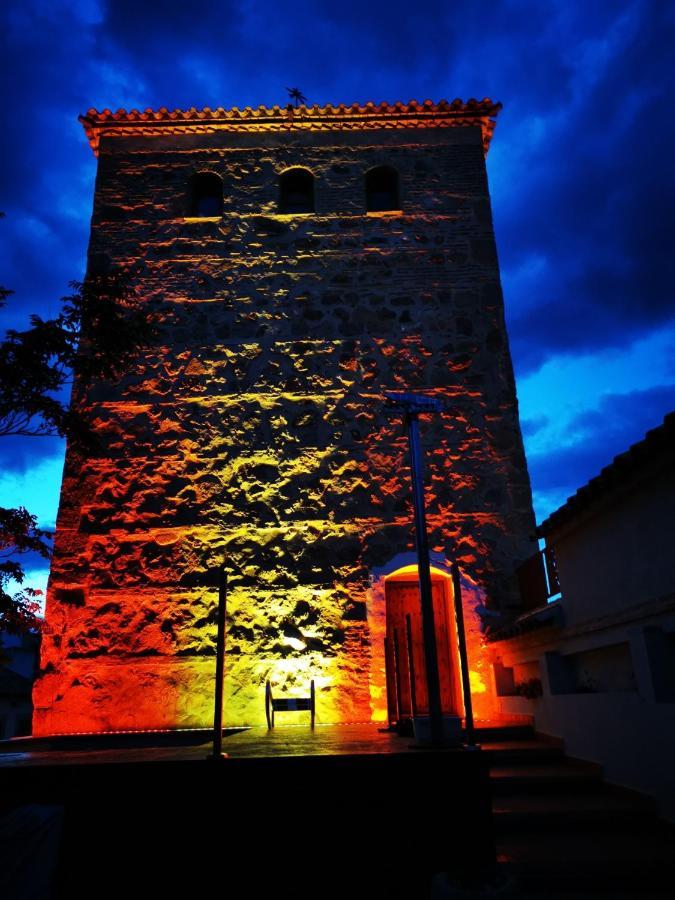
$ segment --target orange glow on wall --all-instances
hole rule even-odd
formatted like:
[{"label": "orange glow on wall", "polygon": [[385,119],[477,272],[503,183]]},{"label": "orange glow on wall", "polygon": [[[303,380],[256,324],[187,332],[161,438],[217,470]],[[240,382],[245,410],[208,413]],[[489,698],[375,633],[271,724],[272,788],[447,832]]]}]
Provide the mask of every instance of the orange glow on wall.
[{"label": "orange glow on wall", "polygon": [[[265,724],[264,685],[270,679],[276,696],[303,696],[311,679],[316,683],[317,723],[385,721],[387,713],[383,650],[386,578],[415,564],[406,438],[401,423],[385,411],[384,390],[420,391],[443,400],[448,414],[420,422],[425,451],[427,520],[433,563],[444,580],[452,560],[462,571],[468,649],[477,717],[489,715],[491,691],[476,606],[515,601],[507,567],[530,554],[534,527],[505,331],[484,164],[499,105],[488,100],[285,109],[90,112],[81,120],[99,161],[89,256],[126,269],[139,293],[162,316],[162,338],[117,385],[96,385],[82,401],[101,446],[86,458],[67,452],[48,596],[40,675],[34,688],[35,733],[207,727],[212,720],[218,567],[225,561],[229,582],[224,724]],[[367,215],[362,174],[391,156],[400,174],[401,213]],[[296,164],[315,172],[316,215],[278,215],[278,173]],[[214,171],[224,184],[222,217],[186,218],[186,187],[193,171]]]},{"label": "orange glow on wall", "polygon": [[[474,715],[478,722],[493,720],[497,715],[497,704],[490,687],[490,660],[476,607],[485,605],[485,593],[463,573],[461,579],[465,631],[469,664],[470,685]],[[374,721],[387,721],[387,696],[384,640],[386,633],[386,585],[398,582],[408,584],[417,584],[417,563],[409,563],[395,568],[388,574],[379,573],[372,583],[368,614],[373,646],[370,679]],[[449,619],[454,623],[454,598],[449,564],[442,568],[438,565],[431,565],[432,580],[443,584]],[[456,700],[458,713],[463,716],[463,706],[456,634],[453,630],[451,649],[455,662]],[[396,560],[389,565],[396,566]]]}]

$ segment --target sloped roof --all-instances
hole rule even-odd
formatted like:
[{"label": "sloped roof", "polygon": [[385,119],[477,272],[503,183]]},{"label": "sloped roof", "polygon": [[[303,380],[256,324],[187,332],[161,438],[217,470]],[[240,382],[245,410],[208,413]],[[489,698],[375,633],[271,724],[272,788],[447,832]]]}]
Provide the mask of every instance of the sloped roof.
[{"label": "sloped roof", "polygon": [[633,445],[625,452],[619,455],[596,476],[583,486],[558,509],[538,526],[538,536],[545,537],[587,510],[591,505],[622,489],[630,479],[647,471],[663,460],[675,466],[675,411],[668,414],[661,425],[647,432],[645,438]]},{"label": "sloped roof", "polygon": [[486,98],[482,100],[471,99],[465,102],[459,99],[435,103],[430,100],[375,104],[371,102],[365,104],[286,107],[233,108],[172,110],[163,107],[157,110],[104,110],[100,112],[93,108],[78,118],[96,155],[102,135],[126,136],[193,133],[210,133],[222,130],[244,132],[304,130],[326,131],[337,130],[404,129],[478,126],[482,128],[484,150],[487,154],[501,104]]}]

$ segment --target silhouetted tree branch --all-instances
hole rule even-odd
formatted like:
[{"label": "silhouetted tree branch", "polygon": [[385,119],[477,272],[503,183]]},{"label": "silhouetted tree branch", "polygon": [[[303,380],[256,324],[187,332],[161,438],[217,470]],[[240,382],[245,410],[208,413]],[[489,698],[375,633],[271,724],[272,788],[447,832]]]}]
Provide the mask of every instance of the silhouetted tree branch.
[{"label": "silhouetted tree branch", "polygon": [[[85,450],[93,445],[93,437],[81,409],[71,405],[68,388],[75,385],[78,397],[96,380],[115,381],[128,370],[142,348],[149,345],[156,335],[157,321],[132,290],[126,277],[118,272],[89,275],[85,281],[70,283],[73,293],[62,299],[62,310],[55,318],[45,320],[36,315],[30,316],[30,327],[24,331],[9,330],[0,345],[0,436],[16,435],[37,437],[59,435],[77,443]],[[46,559],[50,556],[50,533],[37,528],[37,519],[23,507],[9,509],[0,507],[0,630],[15,632],[37,627],[38,592],[28,587],[10,595],[11,582],[22,584],[26,576],[16,556],[31,550]],[[12,291],[0,287],[0,306],[5,304]]]},{"label": "silhouetted tree branch", "polygon": [[50,555],[49,533],[38,528],[36,517],[32,515],[23,507],[8,509],[0,507],[0,630],[16,633],[36,628],[39,623],[37,616],[39,605],[37,598],[41,592],[29,587],[22,588],[18,592],[10,593],[8,589],[14,581],[22,586],[25,575],[22,565],[13,557],[23,552],[34,551],[47,560]]},{"label": "silhouetted tree branch", "polygon": [[63,396],[73,377],[79,389],[85,390],[94,380],[115,380],[126,371],[142,347],[151,341],[155,332],[155,321],[140,302],[123,275],[114,273],[89,276],[85,282],[71,282],[73,293],[62,300],[62,311],[55,319],[44,320],[36,314],[30,317],[31,327],[24,331],[9,330],[0,347],[0,435],[27,435],[34,436],[57,435],[74,438],[83,436],[83,420]]}]

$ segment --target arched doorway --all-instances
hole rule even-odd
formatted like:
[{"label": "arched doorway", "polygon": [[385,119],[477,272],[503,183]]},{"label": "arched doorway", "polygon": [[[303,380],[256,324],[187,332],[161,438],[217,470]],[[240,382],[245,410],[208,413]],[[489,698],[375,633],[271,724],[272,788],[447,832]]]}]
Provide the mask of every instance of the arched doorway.
[{"label": "arched doorway", "polygon": [[[391,726],[405,726],[415,716],[429,715],[429,710],[419,585],[417,566],[407,566],[388,575],[385,580],[386,633],[385,648],[388,718]],[[462,716],[461,686],[451,577],[439,569],[431,568],[433,606],[437,648],[442,711],[444,715]]]}]

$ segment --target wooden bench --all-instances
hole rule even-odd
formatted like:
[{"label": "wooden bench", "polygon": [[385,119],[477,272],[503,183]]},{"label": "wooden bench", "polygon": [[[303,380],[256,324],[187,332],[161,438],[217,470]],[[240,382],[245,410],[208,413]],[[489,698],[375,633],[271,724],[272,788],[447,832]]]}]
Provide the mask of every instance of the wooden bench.
[{"label": "wooden bench", "polygon": [[265,706],[268,729],[274,729],[274,713],[282,711],[310,711],[311,715],[311,728],[314,729],[315,721],[315,684],[313,678],[310,683],[310,696],[301,698],[291,698],[287,697],[279,698],[274,698],[272,692],[271,684],[269,680],[266,683]]}]

